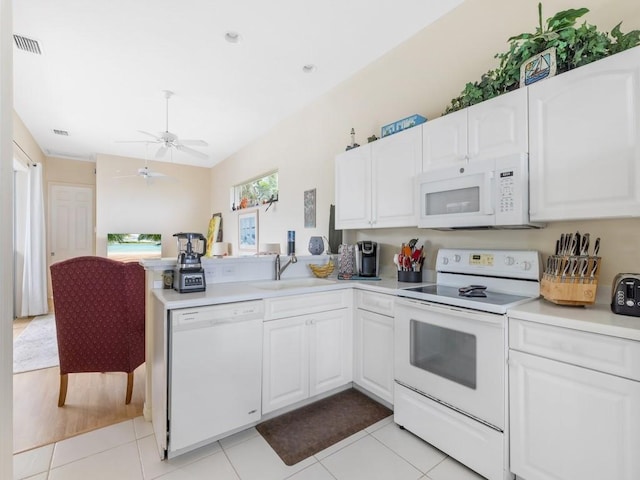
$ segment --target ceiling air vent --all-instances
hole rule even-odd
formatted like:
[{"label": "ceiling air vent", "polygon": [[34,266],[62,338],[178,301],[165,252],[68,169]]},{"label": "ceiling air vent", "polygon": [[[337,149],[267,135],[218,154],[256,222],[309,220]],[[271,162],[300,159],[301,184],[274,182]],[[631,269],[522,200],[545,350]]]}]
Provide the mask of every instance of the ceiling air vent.
[{"label": "ceiling air vent", "polygon": [[40,55],[42,54],[40,46],[38,41],[29,38],[14,34],[13,37],[16,45],[18,49],[32,53]]},{"label": "ceiling air vent", "polygon": [[56,129],[54,129],[53,132],[58,135],[67,136],[69,135],[68,131]]}]

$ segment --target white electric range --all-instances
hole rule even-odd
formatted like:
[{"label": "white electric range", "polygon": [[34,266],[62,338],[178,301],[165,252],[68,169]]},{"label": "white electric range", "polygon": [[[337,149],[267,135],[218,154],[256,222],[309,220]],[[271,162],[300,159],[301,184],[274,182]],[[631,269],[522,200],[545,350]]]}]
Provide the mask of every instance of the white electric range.
[{"label": "white electric range", "polygon": [[437,279],[435,285],[409,287],[397,291],[396,312],[394,327],[395,370],[394,413],[396,422],[490,480],[512,479],[508,466],[507,380],[506,375],[507,343],[507,310],[511,307],[533,300],[539,296],[541,268],[540,256],[536,251],[448,249],[438,251],[436,265]]}]

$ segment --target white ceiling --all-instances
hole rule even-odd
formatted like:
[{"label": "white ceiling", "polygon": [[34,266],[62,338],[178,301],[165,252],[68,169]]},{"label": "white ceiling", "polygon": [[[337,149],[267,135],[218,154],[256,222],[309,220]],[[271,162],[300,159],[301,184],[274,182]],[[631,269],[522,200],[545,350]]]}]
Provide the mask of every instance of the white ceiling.
[{"label": "white ceiling", "polygon": [[[209,147],[192,147],[208,155],[204,160],[181,152],[167,153],[163,160],[183,164],[210,167],[242,148],[290,115],[427,26],[464,0],[270,0],[31,0],[14,0],[14,33],[39,41],[42,56],[14,48],[14,102],[16,111],[46,155],[95,161],[96,153],[153,159],[159,145],[142,143],[121,143],[117,141],[151,139],[138,131],[157,133],[165,131],[165,90],[176,92],[169,102],[169,130],[183,139],[203,139]],[[239,32],[242,41],[234,45],[224,40],[226,31]],[[303,73],[302,66],[309,64],[318,66],[314,74]],[[68,131],[68,137],[54,134],[53,129]]]}]

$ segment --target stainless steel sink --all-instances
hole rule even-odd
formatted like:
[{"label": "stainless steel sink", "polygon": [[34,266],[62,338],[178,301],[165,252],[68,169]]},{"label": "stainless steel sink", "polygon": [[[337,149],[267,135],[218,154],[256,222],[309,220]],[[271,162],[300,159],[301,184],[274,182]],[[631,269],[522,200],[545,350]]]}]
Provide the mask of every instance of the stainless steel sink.
[{"label": "stainless steel sink", "polygon": [[297,279],[275,280],[252,283],[251,286],[262,289],[269,290],[280,290],[321,286],[325,286],[335,284],[336,280],[317,278],[301,278]]}]

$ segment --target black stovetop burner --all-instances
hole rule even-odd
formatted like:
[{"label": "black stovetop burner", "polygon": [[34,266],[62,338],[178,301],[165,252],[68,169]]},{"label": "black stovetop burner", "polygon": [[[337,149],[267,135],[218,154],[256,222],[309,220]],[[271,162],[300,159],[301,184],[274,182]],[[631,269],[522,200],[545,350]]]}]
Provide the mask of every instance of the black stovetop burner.
[{"label": "black stovetop burner", "polygon": [[486,298],[487,296],[485,291],[488,287],[481,285],[471,285],[464,287],[458,288],[459,296],[468,297],[475,297]]}]

